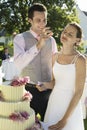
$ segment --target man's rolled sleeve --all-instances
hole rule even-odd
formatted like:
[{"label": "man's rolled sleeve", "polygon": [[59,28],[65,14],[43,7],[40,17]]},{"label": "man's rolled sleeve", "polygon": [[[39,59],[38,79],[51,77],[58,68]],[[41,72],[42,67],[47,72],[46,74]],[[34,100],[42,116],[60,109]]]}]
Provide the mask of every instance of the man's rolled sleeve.
[{"label": "man's rolled sleeve", "polygon": [[25,42],[23,36],[19,34],[19,35],[14,38],[14,60],[15,64],[20,71],[32,61],[36,56],[39,52],[36,46],[37,45],[32,46],[30,49],[25,51]]}]

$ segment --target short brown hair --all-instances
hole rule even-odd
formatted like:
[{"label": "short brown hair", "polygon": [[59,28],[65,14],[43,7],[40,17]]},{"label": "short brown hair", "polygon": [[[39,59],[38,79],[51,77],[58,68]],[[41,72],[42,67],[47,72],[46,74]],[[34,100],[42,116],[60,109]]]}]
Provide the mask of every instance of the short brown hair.
[{"label": "short brown hair", "polygon": [[34,3],[28,10],[28,18],[33,19],[34,13],[36,11],[42,12],[46,12],[47,14],[47,7],[46,9],[45,5],[38,3]]}]

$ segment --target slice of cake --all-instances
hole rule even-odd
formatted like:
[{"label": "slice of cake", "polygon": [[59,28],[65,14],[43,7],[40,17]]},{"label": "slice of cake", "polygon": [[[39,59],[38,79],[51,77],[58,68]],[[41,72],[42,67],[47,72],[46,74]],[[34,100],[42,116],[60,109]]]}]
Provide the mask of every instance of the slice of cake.
[{"label": "slice of cake", "polygon": [[13,81],[12,81],[10,85],[0,85],[0,130],[41,130],[41,126],[39,121],[36,120],[35,113],[33,109],[31,108],[30,107],[30,103],[32,96],[30,93],[25,90],[25,84],[30,81],[29,80],[28,77],[24,77],[26,78],[20,78]]}]

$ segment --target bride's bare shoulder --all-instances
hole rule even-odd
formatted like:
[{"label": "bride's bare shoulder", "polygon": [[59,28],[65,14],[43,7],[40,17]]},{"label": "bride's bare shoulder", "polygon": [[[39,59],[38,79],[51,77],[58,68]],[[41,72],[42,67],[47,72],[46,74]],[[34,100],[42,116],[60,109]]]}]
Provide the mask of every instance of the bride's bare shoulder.
[{"label": "bride's bare shoulder", "polygon": [[56,60],[57,62],[58,58],[59,52],[58,52],[54,54],[53,57],[52,61],[54,61],[52,63],[54,64]]}]

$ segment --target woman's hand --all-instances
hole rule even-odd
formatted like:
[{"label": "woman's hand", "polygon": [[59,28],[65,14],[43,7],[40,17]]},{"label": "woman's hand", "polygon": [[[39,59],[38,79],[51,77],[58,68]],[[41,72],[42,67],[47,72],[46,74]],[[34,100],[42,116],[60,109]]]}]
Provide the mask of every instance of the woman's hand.
[{"label": "woman's hand", "polygon": [[61,120],[57,123],[53,125],[49,126],[48,130],[62,130],[64,126],[65,126],[67,122],[66,121],[62,119],[63,120]]}]

